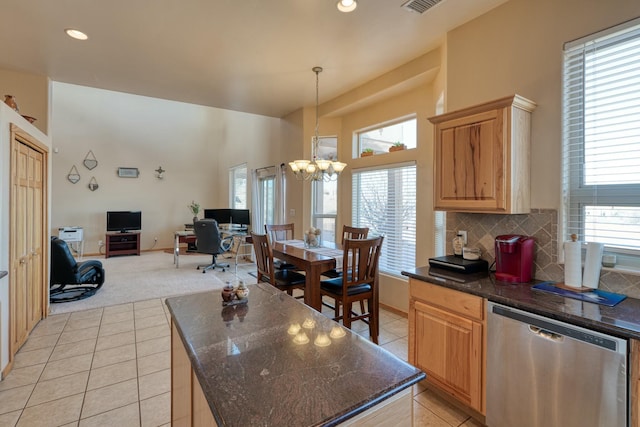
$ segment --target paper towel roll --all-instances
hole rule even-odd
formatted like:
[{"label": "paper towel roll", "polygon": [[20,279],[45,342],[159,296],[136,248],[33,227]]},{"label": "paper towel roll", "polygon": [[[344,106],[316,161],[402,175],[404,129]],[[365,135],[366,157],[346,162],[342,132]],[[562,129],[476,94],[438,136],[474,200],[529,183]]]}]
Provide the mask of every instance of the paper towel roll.
[{"label": "paper towel roll", "polygon": [[582,286],[581,242],[577,241],[566,241],[564,244],[564,285],[578,288]]},{"label": "paper towel roll", "polygon": [[588,242],[587,246],[582,284],[583,286],[591,288],[598,288],[599,283],[604,244],[593,242]]}]

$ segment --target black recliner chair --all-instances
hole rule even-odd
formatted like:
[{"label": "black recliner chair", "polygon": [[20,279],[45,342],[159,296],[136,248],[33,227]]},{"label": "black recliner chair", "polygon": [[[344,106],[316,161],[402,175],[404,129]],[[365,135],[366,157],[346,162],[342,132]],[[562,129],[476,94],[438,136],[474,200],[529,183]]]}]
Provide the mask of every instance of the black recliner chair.
[{"label": "black recliner chair", "polygon": [[95,294],[105,281],[105,271],[100,261],[96,260],[91,260],[83,261],[78,263],[73,256],[66,242],[54,236],[51,239],[51,262],[50,293],[50,303],[57,303],[74,301],[86,298]]}]

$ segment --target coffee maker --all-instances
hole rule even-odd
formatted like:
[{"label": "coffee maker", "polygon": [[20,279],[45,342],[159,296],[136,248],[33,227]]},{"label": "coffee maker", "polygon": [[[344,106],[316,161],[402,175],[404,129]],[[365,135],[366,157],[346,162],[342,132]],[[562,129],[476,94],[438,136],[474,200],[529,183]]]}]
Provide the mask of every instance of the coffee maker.
[{"label": "coffee maker", "polygon": [[528,236],[516,235],[501,235],[496,237],[495,242],[496,271],[495,274],[496,280],[510,282],[526,283],[532,280],[533,267],[534,239]]}]

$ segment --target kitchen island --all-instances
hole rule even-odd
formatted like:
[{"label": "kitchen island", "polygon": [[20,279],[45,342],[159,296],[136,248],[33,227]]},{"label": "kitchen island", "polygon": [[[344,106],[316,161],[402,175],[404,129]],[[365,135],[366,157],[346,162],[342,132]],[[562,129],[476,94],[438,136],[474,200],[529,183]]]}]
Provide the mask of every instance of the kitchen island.
[{"label": "kitchen island", "polygon": [[425,374],[364,338],[344,328],[325,316],[269,285],[251,285],[247,304],[223,307],[220,292],[216,291],[171,298],[166,301],[172,316],[172,425],[265,426],[314,426],[357,425],[366,421],[381,425],[412,425],[412,385],[423,379]]}]

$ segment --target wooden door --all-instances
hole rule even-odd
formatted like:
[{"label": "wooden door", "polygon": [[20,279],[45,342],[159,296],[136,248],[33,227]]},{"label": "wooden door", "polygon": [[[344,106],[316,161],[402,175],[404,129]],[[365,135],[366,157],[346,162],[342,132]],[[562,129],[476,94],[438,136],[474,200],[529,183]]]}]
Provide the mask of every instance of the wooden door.
[{"label": "wooden door", "polygon": [[433,382],[442,389],[478,411],[482,411],[482,324],[415,300],[414,307],[414,314],[416,340],[414,349],[416,366],[426,372],[428,381]]},{"label": "wooden door", "polygon": [[10,361],[27,338],[29,333],[45,314],[48,282],[47,277],[47,214],[47,187],[46,183],[47,169],[47,148],[17,126],[11,125],[11,174],[10,243],[10,266],[11,274],[9,279],[10,303],[9,312],[10,324]]}]

